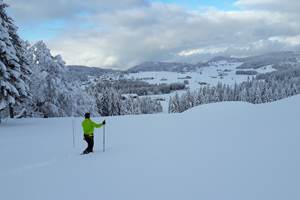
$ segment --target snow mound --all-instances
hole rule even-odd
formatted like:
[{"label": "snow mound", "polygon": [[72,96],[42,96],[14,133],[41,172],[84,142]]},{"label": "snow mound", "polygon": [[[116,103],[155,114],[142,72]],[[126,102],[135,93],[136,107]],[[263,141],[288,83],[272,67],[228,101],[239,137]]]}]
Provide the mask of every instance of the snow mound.
[{"label": "snow mound", "polygon": [[107,118],[107,142],[108,148],[105,154],[101,152],[101,130],[95,131],[95,153],[85,156],[78,155],[84,147],[80,125],[81,119],[75,119],[75,136],[76,148],[72,148],[72,118],[10,120],[0,126],[0,156],[1,160],[0,171],[0,199],[25,200],[81,199],[134,200],[180,200],[184,199],[227,200],[280,200],[284,199],[295,200],[300,199],[299,187],[300,183],[300,144],[299,124],[300,104],[300,95],[270,104],[255,105],[233,102],[206,105],[194,108],[182,114],[166,115],[167,114],[116,117]]}]

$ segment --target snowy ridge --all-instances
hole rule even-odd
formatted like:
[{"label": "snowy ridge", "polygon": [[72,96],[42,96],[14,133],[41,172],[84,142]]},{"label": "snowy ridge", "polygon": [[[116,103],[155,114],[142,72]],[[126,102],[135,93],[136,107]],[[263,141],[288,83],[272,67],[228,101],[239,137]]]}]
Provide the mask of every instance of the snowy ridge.
[{"label": "snowy ridge", "polygon": [[[72,118],[67,118],[11,120],[1,125],[0,144],[1,149],[0,154],[1,161],[0,170],[0,199],[8,199],[15,200],[24,199],[37,200],[70,199],[74,200],[87,199],[104,199],[117,200],[121,199],[166,200],[198,199],[217,200],[280,200],[284,199],[295,200],[299,199],[300,169],[299,145],[300,137],[299,131],[300,95],[270,104],[255,105],[233,102],[204,105],[180,114],[167,115],[165,114],[111,117],[107,118],[107,142],[108,148],[106,153],[100,153],[102,129],[95,132],[95,147],[96,153],[85,156],[79,156],[80,151],[84,148],[81,131],[80,123],[82,119],[76,118],[75,123],[76,148],[72,149]],[[94,119],[98,121],[103,119]]]},{"label": "snowy ridge", "polygon": [[237,68],[242,69],[256,69],[260,68],[264,66],[273,65],[278,69],[282,67],[282,65],[289,64],[294,64],[294,65],[299,63],[300,53],[291,51],[280,51],[276,52],[273,52],[260,55],[240,58],[221,56],[215,57],[206,62],[201,62],[194,64],[189,63],[171,62],[145,62],[138,65],[134,66],[126,71],[130,73],[135,72],[150,72],[154,71],[159,72],[159,71],[180,72],[191,72],[196,71],[202,68],[212,66],[210,64],[223,62],[228,63],[241,63],[241,65]]},{"label": "snowy ridge", "polygon": [[[233,105],[237,108],[249,108],[252,110],[265,110],[269,108],[274,109],[274,107],[281,110],[284,108],[290,107],[293,104],[297,104],[299,100],[300,103],[300,95],[296,95],[291,97],[280,100],[274,102],[262,104],[253,104],[246,102],[238,102],[240,101],[234,102],[224,102],[210,103],[205,105],[197,106],[194,107],[188,110],[183,112],[184,113],[187,115],[189,115],[193,113],[198,114],[204,110],[208,110],[210,109],[212,110],[217,107],[226,107],[231,108],[230,104],[231,105],[235,104]],[[287,109],[287,113],[289,110],[290,109]]]}]

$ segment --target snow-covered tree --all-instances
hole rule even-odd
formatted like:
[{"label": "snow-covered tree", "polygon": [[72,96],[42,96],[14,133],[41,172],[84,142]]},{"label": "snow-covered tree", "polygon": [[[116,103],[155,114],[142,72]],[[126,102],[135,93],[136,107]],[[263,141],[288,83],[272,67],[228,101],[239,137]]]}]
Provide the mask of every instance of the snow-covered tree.
[{"label": "snow-covered tree", "polygon": [[169,104],[169,113],[171,113],[182,112],[183,110],[181,109],[181,105],[180,98],[177,92],[174,97],[170,97]]},{"label": "snow-covered tree", "polygon": [[150,114],[162,112],[162,107],[160,103],[151,99],[150,97],[142,97],[144,98],[140,98],[138,99],[140,106],[141,114]]},{"label": "snow-covered tree", "polygon": [[120,115],[122,114],[121,95],[119,92],[112,88],[105,88],[102,92],[98,97],[96,101],[97,102],[97,106],[102,117],[103,116],[111,116]]},{"label": "snow-covered tree", "polygon": [[69,82],[67,78],[68,70],[61,56],[52,56],[50,51],[44,42],[40,41],[29,48],[29,50],[33,65],[30,88],[33,94],[30,102],[28,106],[32,108],[30,116],[52,117],[75,116],[83,115],[86,112],[90,112],[94,115],[98,115],[96,108],[96,101],[78,84]]},{"label": "snow-covered tree", "polygon": [[17,33],[17,28],[14,24],[14,21],[7,14],[5,9],[9,6],[1,0],[0,3],[0,95],[0,111],[8,107],[9,107],[10,115],[12,118],[14,115],[13,106],[21,103],[30,96],[28,84],[29,80],[28,77],[31,73],[26,57],[25,58],[26,52],[24,42],[20,38]]},{"label": "snow-covered tree", "polygon": [[34,108],[34,113],[40,115],[44,117],[55,117],[64,116],[71,113],[71,109],[66,109],[62,106],[68,106],[71,98],[66,87],[65,81],[63,81],[63,75],[65,72],[65,67],[61,57],[53,57],[50,52],[50,51],[44,43],[40,41],[31,47],[29,50],[32,54],[33,62],[34,63],[33,74],[31,77],[32,81],[31,85],[31,89],[33,92],[33,98],[32,105]]},{"label": "snow-covered tree", "polygon": [[140,114],[142,113],[141,108],[140,102],[133,98],[129,98],[131,97],[127,98],[123,101],[122,108],[122,115],[135,115]]}]

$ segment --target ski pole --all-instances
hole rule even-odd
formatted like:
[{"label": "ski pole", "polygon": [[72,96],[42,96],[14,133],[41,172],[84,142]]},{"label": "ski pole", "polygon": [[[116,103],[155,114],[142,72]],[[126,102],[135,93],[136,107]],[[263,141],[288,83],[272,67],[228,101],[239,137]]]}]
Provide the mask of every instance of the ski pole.
[{"label": "ski pole", "polygon": [[74,118],[73,116],[72,123],[73,137],[73,148],[75,148],[75,133],[74,122]]},{"label": "ski pole", "polygon": [[105,124],[103,127],[103,152],[105,152]]}]

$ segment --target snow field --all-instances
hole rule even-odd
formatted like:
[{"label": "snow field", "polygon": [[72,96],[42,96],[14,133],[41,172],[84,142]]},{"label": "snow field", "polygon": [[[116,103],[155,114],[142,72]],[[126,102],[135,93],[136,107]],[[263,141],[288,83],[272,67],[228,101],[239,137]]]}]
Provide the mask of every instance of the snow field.
[{"label": "snow field", "polygon": [[[158,72],[145,72],[131,73],[125,77],[129,79],[143,79],[147,82],[151,84],[160,84],[164,83],[169,84],[179,82],[183,82],[184,80],[188,80],[189,82],[188,86],[191,90],[195,90],[201,87],[199,83],[203,82],[213,86],[218,84],[218,82],[231,85],[245,81],[249,78],[247,75],[236,75],[236,71],[240,70],[241,71],[246,71],[250,69],[236,69],[243,63],[227,63],[219,62],[211,64],[212,65],[208,67],[201,68],[196,72],[188,72],[184,73],[172,72],[164,72],[166,71]],[[266,73],[271,72],[276,70],[270,65],[263,67],[254,70],[259,73]],[[220,73],[225,73],[222,79],[219,76]],[[192,78],[190,79],[183,79],[183,78],[189,76]],[[146,79],[152,77],[154,79]],[[250,78],[254,76],[249,76]]]},{"label": "snow field", "polygon": [[[169,115],[164,114],[114,117],[107,118],[107,144],[108,148],[106,154],[100,151],[102,142],[101,137],[102,130],[97,129],[95,135],[95,153],[85,156],[78,155],[85,146],[82,137],[80,123],[82,119],[76,118],[76,148],[72,149],[72,118],[10,120],[0,126],[0,157],[1,161],[0,170],[0,199],[26,199],[31,200],[46,199],[104,199],[111,200],[126,199],[130,200],[171,199],[244,200],[280,200],[285,199],[296,200],[300,198],[299,188],[300,184],[300,169],[299,145],[300,137],[298,124],[300,111],[300,95],[285,100],[269,104],[257,105],[232,102],[206,105],[194,108],[184,113]],[[99,122],[104,119],[94,119]]]}]

